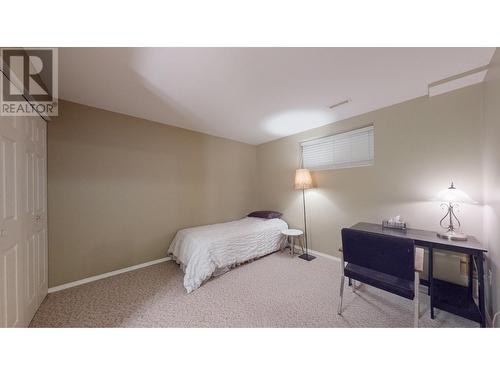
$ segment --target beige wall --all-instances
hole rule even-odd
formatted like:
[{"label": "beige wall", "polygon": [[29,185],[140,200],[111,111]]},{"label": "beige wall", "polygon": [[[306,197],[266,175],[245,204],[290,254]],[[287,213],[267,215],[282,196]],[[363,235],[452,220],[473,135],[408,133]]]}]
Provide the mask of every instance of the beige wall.
[{"label": "beige wall", "polygon": [[48,126],[48,202],[49,224],[49,285],[53,286],[164,257],[169,243],[177,230],[184,227],[237,219],[253,209],[254,197],[253,183],[256,171],[256,147],[252,146],[69,102],[60,101],[59,115]]},{"label": "beige wall", "polygon": [[492,283],[495,287],[490,291],[491,307],[490,315],[500,310],[500,166],[500,50],[497,50],[492,60],[492,66],[489,70],[484,85],[484,153],[483,157],[484,187],[484,198],[485,202],[484,211],[484,241],[489,251],[488,258],[492,273]]},{"label": "beige wall", "polygon": [[[282,211],[286,219],[292,227],[302,227],[302,204],[300,192],[293,190],[294,171],[299,163],[299,142],[352,129],[373,123],[375,128],[375,166],[322,171],[313,174],[317,188],[307,191],[308,222],[310,230],[309,245],[311,249],[335,255],[340,245],[340,229],[360,221],[380,222],[385,218],[399,214],[413,227],[439,231],[439,221],[443,213],[438,203],[429,201],[438,191],[447,187],[452,179],[458,187],[469,193],[476,201],[482,201],[481,162],[481,115],[482,85],[477,85],[431,98],[423,97],[258,146],[257,150],[258,168],[258,208]],[[482,238],[482,206],[463,205],[460,215],[465,232]]]}]

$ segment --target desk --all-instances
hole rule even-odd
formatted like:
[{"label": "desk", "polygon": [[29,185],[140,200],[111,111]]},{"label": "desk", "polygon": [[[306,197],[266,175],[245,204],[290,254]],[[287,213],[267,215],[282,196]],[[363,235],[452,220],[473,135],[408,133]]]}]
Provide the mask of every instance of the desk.
[{"label": "desk", "polygon": [[[448,240],[438,237],[436,232],[414,229],[400,230],[396,229],[384,228],[378,224],[360,222],[351,227],[352,229],[412,239],[416,245],[428,248],[429,256],[429,286],[431,318],[434,319],[434,308],[438,308],[480,323],[480,327],[485,327],[485,303],[484,280],[484,254],[488,251],[473,236],[469,236],[467,241],[456,241]],[[471,266],[469,268],[469,283],[468,287],[457,285],[433,278],[433,256],[434,248],[436,248],[468,255]],[[472,273],[474,262],[477,268],[478,286],[478,305],[474,302],[472,291],[473,286]]]}]

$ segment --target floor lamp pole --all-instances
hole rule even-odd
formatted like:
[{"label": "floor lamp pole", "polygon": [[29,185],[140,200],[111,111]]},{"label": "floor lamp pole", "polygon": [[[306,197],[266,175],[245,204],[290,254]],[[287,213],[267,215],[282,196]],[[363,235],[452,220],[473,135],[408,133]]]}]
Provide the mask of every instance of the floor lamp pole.
[{"label": "floor lamp pole", "polygon": [[302,189],[303,203],[303,209],[304,227],[304,231],[305,243],[306,251],[307,253],[308,245],[307,226],[306,211],[305,191],[305,190],[306,189]]},{"label": "floor lamp pole", "polygon": [[305,253],[299,256],[299,258],[309,261],[310,261],[316,258],[315,257],[311,255],[308,254],[308,246],[307,227],[306,210],[305,189],[302,189],[303,201],[303,207],[304,227],[305,248]]}]

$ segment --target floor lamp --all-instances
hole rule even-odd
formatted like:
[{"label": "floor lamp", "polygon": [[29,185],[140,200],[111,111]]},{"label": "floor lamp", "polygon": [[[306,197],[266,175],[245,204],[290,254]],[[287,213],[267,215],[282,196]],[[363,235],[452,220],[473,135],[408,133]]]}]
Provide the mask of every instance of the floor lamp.
[{"label": "floor lamp", "polygon": [[294,186],[296,190],[302,190],[303,206],[304,228],[305,248],[305,253],[299,256],[299,258],[310,261],[316,258],[308,253],[308,247],[307,226],[306,209],[305,190],[313,187],[311,175],[309,169],[301,169],[297,169],[295,173],[295,182]]}]

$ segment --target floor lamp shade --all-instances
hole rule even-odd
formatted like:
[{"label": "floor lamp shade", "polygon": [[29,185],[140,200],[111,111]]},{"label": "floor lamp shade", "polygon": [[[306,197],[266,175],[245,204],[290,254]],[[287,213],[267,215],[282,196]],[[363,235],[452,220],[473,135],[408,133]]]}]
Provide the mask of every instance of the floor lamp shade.
[{"label": "floor lamp shade", "polygon": [[297,169],[295,173],[295,179],[294,188],[298,190],[301,190],[308,189],[312,188],[312,180],[310,172],[308,169]]}]

